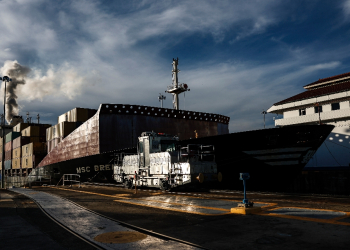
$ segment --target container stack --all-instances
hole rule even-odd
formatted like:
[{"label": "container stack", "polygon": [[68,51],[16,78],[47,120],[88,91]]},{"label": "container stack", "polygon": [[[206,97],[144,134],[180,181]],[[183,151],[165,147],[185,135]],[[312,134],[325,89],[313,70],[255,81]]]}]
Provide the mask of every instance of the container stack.
[{"label": "container stack", "polygon": [[46,128],[51,126],[48,124],[39,124],[23,123],[19,123],[14,127],[12,132],[8,133],[5,138],[5,155],[4,159],[5,171],[8,175],[20,175],[29,173],[33,167],[34,167],[45,157],[47,153],[46,144]]},{"label": "container stack", "polygon": [[23,146],[22,147],[22,159],[21,166],[22,164],[22,169],[26,169],[25,170],[34,168],[45,157],[47,153],[47,151],[45,143],[39,142],[32,142]]},{"label": "container stack", "polygon": [[[8,176],[15,175],[26,175],[30,173],[33,168],[35,168],[50,151],[67,136],[83,123],[93,116],[94,116],[97,110],[80,108],[75,108],[58,117],[58,124],[52,126],[48,124],[20,123],[13,127],[12,131],[5,135],[5,145],[2,145],[2,138],[0,141],[0,165],[4,160],[5,172]],[[2,155],[2,148],[3,146],[6,154]]]},{"label": "container stack", "polygon": [[75,108],[63,114],[58,117],[58,124],[48,128],[46,132],[47,151],[50,152],[67,136],[71,133],[83,123],[92,117],[98,111],[93,109]]},{"label": "container stack", "polygon": [[21,161],[22,163],[22,145],[24,145],[30,143],[30,137],[25,137],[21,136],[13,140],[12,145],[13,150],[12,159],[12,168],[13,170],[17,170],[17,172],[21,172],[22,168]]},{"label": "container stack", "polygon": [[[27,127],[22,130],[21,131],[21,135],[24,137],[30,137],[31,142],[45,142],[46,140],[46,129],[50,126],[46,124],[37,124],[33,126],[33,125]],[[35,126],[37,125],[42,125],[40,126]],[[44,126],[45,125],[47,126]]]},{"label": "container stack", "polygon": [[62,122],[84,122],[86,121],[96,114],[97,110],[95,109],[91,109],[81,108],[77,107],[63,114],[58,117],[58,124]]},{"label": "container stack", "polygon": [[13,140],[20,136],[20,133],[18,132],[9,132],[5,137],[5,151],[4,166],[5,170],[11,170],[12,166],[12,160],[13,148],[12,144]]}]

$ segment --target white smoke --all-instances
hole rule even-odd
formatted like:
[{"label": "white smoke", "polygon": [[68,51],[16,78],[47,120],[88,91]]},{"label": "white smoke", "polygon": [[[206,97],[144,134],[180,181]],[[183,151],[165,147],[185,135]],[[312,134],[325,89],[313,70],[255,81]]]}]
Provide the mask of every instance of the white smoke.
[{"label": "white smoke", "polygon": [[4,65],[0,70],[3,76],[9,76],[11,80],[11,81],[7,82],[6,91],[6,117],[5,117],[8,123],[12,118],[13,116],[18,115],[17,91],[17,87],[26,83],[24,79],[28,74],[31,70],[29,68],[21,65],[16,61],[6,61]]},{"label": "white smoke", "polygon": [[[67,63],[56,70],[52,64],[43,74],[43,71],[38,69],[31,69],[28,67],[20,65],[16,60],[14,61],[6,61],[0,71],[1,75],[3,76],[7,75],[13,80],[6,85],[6,121],[9,122],[13,116],[18,115],[19,110],[18,107],[18,99],[27,101],[38,100],[42,100],[46,96],[57,96],[61,95],[70,99],[72,99],[81,93],[84,78],[79,75],[76,70]],[[2,84],[1,90],[2,88],[1,94],[4,93],[4,84]]]}]

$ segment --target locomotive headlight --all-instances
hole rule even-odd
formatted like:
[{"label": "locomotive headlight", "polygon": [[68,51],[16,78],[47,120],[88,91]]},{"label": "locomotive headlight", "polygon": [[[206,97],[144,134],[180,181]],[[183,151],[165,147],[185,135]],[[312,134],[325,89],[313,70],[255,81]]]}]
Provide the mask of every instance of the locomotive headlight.
[{"label": "locomotive headlight", "polygon": [[205,182],[204,181],[204,174],[203,173],[199,173],[199,175],[195,178],[201,183]]},{"label": "locomotive headlight", "polygon": [[222,173],[220,172],[218,172],[217,178],[220,183],[222,180]]}]

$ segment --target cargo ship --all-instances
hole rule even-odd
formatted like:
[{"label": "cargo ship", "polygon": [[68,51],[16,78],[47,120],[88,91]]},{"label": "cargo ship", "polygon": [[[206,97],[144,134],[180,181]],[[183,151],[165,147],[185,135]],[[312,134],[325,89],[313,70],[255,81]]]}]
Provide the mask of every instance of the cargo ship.
[{"label": "cargo ship", "polygon": [[[101,104],[95,115],[82,124],[71,133],[60,141],[43,159],[37,166],[31,174],[38,177],[50,176],[54,182],[59,181],[63,174],[79,174],[82,181],[108,182],[113,180],[113,164],[121,154],[135,154],[138,137],[145,131],[160,131],[164,133],[178,136],[180,140],[180,145],[197,144],[213,145],[215,149],[215,156],[218,168],[223,175],[223,185],[229,188],[233,188],[240,184],[237,177],[239,172],[250,172],[253,185],[260,185],[261,190],[267,188],[271,190],[280,181],[286,183],[300,173],[309,160],[327,137],[335,126],[329,125],[315,125],[293,126],[235,133],[228,133],[228,118],[224,116],[206,113],[167,109],[135,105],[113,104]],[[50,143],[57,139],[48,140],[48,148],[51,148]],[[49,139],[49,132],[52,127],[47,129],[47,136]]]},{"label": "cargo ship", "polygon": [[[178,59],[173,59],[173,85],[168,87],[166,92],[173,94],[173,109],[136,105],[102,103],[97,110],[76,108],[58,117],[58,124],[46,128],[46,154],[41,161],[38,151],[32,146],[28,156],[24,156],[23,151],[26,141],[22,139],[16,144],[21,146],[22,159],[20,167],[5,170],[6,175],[12,174],[26,175],[27,181],[33,181],[45,177],[51,179],[52,183],[59,182],[64,174],[78,174],[81,181],[113,181],[113,165],[120,155],[127,154],[135,154],[137,141],[142,132],[151,131],[159,132],[177,136],[182,144],[202,144],[214,146],[218,168],[223,174],[223,182],[230,187],[235,183],[239,172],[250,172],[257,180],[262,180],[261,185],[268,185],[271,179],[284,178],[284,182],[293,177],[295,172],[300,172],[310,158],[328,135],[334,127],[330,125],[318,126],[300,126],[249,131],[238,133],[229,133],[229,126],[230,118],[224,115],[202,112],[183,110],[179,110],[178,96],[181,92],[189,91],[187,84],[178,84],[177,72]],[[24,137],[23,130],[11,133],[20,133]],[[27,161],[23,161],[23,157],[29,157]]]}]

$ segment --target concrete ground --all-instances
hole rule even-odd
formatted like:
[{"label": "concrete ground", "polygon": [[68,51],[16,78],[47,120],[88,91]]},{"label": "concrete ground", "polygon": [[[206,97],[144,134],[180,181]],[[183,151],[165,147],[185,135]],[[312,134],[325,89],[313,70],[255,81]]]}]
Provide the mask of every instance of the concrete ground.
[{"label": "concrete ground", "polygon": [[[153,190],[140,190],[135,195],[134,191],[117,187],[83,186],[82,188],[74,187],[33,187],[33,191],[41,191],[60,196],[107,217],[158,233],[195,244],[207,249],[233,249],[237,248],[258,249],[330,249],[328,248],[348,249],[350,244],[350,202],[349,197],[306,196],[270,193],[248,193],[248,198],[255,202],[256,206],[262,207],[262,213],[251,215],[239,215],[230,213],[230,206],[236,206],[243,197],[242,193],[233,191],[224,192],[216,190],[208,192],[165,193]],[[13,249],[5,246],[9,244],[16,245],[17,249],[21,249],[19,239],[25,239],[33,246],[38,247],[33,249],[45,249],[39,247],[49,243],[52,249],[92,249],[92,247],[53,222],[41,212],[31,200],[10,191],[0,190],[0,195],[7,194],[12,196],[12,201],[0,201],[0,230],[1,249]],[[22,230],[15,225],[26,223],[27,230]],[[2,223],[7,220],[7,224]]]},{"label": "concrete ground", "polygon": [[91,250],[95,248],[73,235],[50,219],[43,213],[33,201],[25,196],[6,190],[0,189],[0,249],[5,250],[26,250],[31,249],[35,250],[48,249],[57,250],[70,249],[75,250],[84,249]]}]

